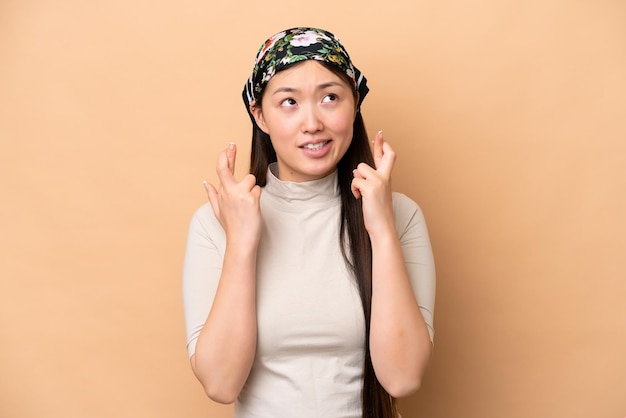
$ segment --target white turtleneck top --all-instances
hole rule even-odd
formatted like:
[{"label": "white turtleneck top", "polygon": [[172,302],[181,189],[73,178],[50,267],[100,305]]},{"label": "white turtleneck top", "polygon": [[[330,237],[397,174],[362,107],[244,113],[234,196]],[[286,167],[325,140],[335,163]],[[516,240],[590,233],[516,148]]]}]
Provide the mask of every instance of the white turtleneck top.
[{"label": "white turtleneck top", "polygon": [[[270,168],[260,202],[263,225],[257,258],[257,351],[250,375],[235,405],[235,418],[360,418],[363,365],[364,319],[360,297],[353,277],[344,262],[339,243],[340,211],[341,207],[336,173],[316,181],[297,183],[279,181]],[[184,263],[183,291],[188,353],[194,355],[197,338],[210,311],[220,277],[226,243],[224,232],[208,203],[198,209],[191,221]],[[413,290],[432,338],[435,289],[434,263],[426,225],[420,207],[404,195],[394,192],[393,199],[395,221]]]}]

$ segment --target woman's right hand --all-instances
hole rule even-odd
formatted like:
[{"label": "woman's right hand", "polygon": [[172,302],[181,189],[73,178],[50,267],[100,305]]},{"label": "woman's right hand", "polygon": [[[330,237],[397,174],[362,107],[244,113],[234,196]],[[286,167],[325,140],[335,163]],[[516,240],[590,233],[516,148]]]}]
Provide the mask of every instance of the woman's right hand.
[{"label": "woman's right hand", "polygon": [[[231,143],[218,157],[216,170],[220,183],[219,188],[205,183],[209,201],[216,217],[226,233],[226,247],[221,255],[211,252],[213,267],[221,260],[222,265],[217,286],[207,317],[198,337],[194,356],[191,360],[192,369],[209,397],[219,403],[233,403],[239,395],[249,375],[255,358],[257,341],[256,278],[257,251],[261,233],[261,223],[260,202],[261,188],[257,186],[255,176],[248,174],[239,182],[234,177],[236,153],[236,146]],[[196,273],[198,281],[206,282],[210,272],[204,270]],[[208,285],[204,282],[200,288],[205,290]],[[212,281],[217,272],[212,268]],[[208,266],[208,261],[203,260],[203,266]]]},{"label": "woman's right hand", "polygon": [[215,214],[224,229],[229,242],[235,242],[242,245],[257,245],[261,235],[261,224],[260,201],[261,189],[256,183],[255,175],[247,174],[239,183],[234,176],[236,153],[237,149],[235,143],[230,143],[228,147],[219,154],[216,171],[220,182],[219,190],[205,182],[208,198]]}]

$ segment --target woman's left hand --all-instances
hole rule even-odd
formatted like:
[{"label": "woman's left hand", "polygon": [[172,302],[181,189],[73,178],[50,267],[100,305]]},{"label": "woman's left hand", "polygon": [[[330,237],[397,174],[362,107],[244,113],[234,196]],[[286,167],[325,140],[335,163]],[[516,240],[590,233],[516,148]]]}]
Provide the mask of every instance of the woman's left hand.
[{"label": "woman's left hand", "polygon": [[362,198],[363,213],[365,226],[370,236],[394,226],[391,183],[391,173],[397,156],[391,147],[383,138],[382,131],[379,131],[374,140],[374,155],[375,169],[365,163],[360,163],[353,172],[354,176],[351,187],[353,195],[357,198]]}]

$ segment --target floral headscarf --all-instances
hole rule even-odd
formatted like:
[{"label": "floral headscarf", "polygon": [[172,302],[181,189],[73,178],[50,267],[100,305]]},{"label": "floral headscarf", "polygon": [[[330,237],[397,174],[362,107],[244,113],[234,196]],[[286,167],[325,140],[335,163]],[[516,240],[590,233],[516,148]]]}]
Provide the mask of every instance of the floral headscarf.
[{"label": "floral headscarf", "polygon": [[253,71],[244,88],[242,95],[246,108],[250,113],[250,105],[262,92],[271,78],[279,71],[283,70],[298,62],[311,59],[328,63],[334,65],[347,75],[353,82],[355,88],[359,93],[358,109],[369,89],[366,84],[367,80],[352,63],[347,52],[336,36],[329,32],[321,29],[306,27],[297,27],[280,32],[269,38],[261,47],[256,57]]}]

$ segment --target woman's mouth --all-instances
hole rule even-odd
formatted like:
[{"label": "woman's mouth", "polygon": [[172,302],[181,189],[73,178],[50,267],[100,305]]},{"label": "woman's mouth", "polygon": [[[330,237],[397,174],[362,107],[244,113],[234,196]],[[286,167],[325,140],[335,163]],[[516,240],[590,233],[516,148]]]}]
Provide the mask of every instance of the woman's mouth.
[{"label": "woman's mouth", "polygon": [[330,142],[330,140],[328,140],[324,141],[315,143],[310,143],[303,146],[300,148],[316,151],[322,149],[324,146]]}]

